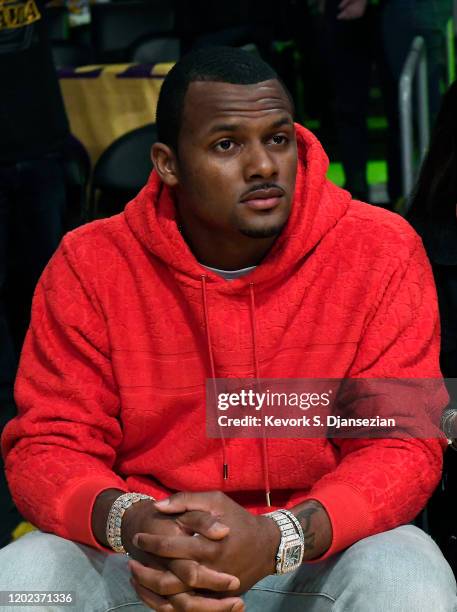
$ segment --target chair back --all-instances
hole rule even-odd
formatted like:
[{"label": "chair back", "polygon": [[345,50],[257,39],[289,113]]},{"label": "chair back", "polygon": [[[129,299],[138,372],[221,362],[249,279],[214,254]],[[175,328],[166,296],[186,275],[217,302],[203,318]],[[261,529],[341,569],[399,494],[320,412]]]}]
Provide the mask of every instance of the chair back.
[{"label": "chair back", "polygon": [[132,47],[130,54],[130,61],[143,64],[167,62],[175,62],[179,60],[181,53],[181,47],[179,39],[172,37],[168,38],[160,37],[152,37],[148,36],[137,41]]},{"label": "chair back", "polygon": [[94,4],[91,9],[91,26],[93,45],[97,55],[96,60],[103,63],[128,61],[128,49],[140,38],[146,36],[169,34],[173,31],[175,16],[172,3],[161,0],[148,0],[147,2],[141,1],[129,1],[101,4]]},{"label": "chair back", "polygon": [[87,221],[88,215],[87,191],[91,173],[91,162],[87,151],[82,143],[75,136],[71,135],[63,148],[63,154],[65,174],[66,198],[66,207],[64,217],[64,228],[65,232],[72,230]]},{"label": "chair back", "polygon": [[157,133],[155,124],[149,124],[125,134],[110,145],[101,155],[94,168],[90,201],[89,215],[92,219],[118,213],[122,211],[126,203],[135,196],[146,183],[152,168],[152,162],[150,156],[151,145],[157,141]]},{"label": "chair back", "polygon": [[52,41],[52,54],[56,68],[76,67],[86,65],[93,63],[93,54],[91,49],[85,45],[80,44],[63,40],[65,41]]}]

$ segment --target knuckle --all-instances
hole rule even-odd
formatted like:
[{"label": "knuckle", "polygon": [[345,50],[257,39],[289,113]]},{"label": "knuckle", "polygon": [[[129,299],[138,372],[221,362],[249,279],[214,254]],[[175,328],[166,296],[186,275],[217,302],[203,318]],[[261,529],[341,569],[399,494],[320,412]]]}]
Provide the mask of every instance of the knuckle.
[{"label": "knuckle", "polygon": [[183,582],[187,585],[191,587],[195,587],[197,580],[197,573],[196,568],[197,564],[193,562],[184,562],[179,569],[179,574]]},{"label": "knuckle", "polygon": [[194,538],[196,541],[197,546],[196,549],[196,555],[198,559],[203,559],[207,557],[208,556],[206,542],[203,541],[203,538],[199,537],[198,538]]},{"label": "knuckle", "polygon": [[196,588],[199,586],[199,572],[197,564],[193,564],[188,567],[187,572],[187,577],[186,581],[189,587]]},{"label": "knuckle", "polygon": [[190,596],[187,596],[182,598],[180,605],[180,609],[184,612],[198,612],[198,608],[196,608],[192,599]]},{"label": "knuckle", "polygon": [[170,586],[165,579],[160,579],[154,582],[151,582],[150,586],[151,590],[161,596],[165,596],[170,594]]},{"label": "knuckle", "polygon": [[220,550],[219,548],[211,544],[210,545],[210,546],[206,553],[207,558],[211,561],[213,562],[217,560],[219,556]]},{"label": "knuckle", "polygon": [[165,558],[170,551],[170,542],[168,538],[164,537],[165,538],[162,538],[158,541],[157,542],[155,546],[156,553],[160,556],[165,556]]}]

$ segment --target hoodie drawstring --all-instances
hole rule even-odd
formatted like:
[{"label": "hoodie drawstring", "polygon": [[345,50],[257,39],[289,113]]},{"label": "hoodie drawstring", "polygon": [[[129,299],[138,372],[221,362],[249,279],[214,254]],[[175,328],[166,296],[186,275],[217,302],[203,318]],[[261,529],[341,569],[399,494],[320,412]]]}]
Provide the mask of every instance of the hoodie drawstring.
[{"label": "hoodie drawstring", "polygon": [[[202,299],[206,330],[208,350],[211,372],[213,381],[214,397],[217,397],[216,375],[208,313],[206,283],[206,275],[201,275],[202,291]],[[260,386],[260,374],[257,350],[257,344],[254,287],[253,283],[250,283],[250,315],[253,350],[254,370],[258,389]],[[271,494],[269,478],[267,441],[265,435],[265,429],[262,427],[262,464],[266,502],[269,508],[271,505]],[[229,476],[229,468],[228,464],[226,443],[222,427],[219,425],[223,457],[223,479],[227,480]]]},{"label": "hoodie drawstring", "polygon": [[[257,351],[256,320],[256,315],[254,289],[254,285],[251,281],[250,286],[250,309],[251,327],[253,348],[254,364],[255,375],[258,389],[260,388],[260,384],[259,365]],[[263,473],[265,493],[267,506],[271,507],[271,494],[269,478],[267,441],[265,435],[265,428],[262,426],[262,453]]]},{"label": "hoodie drawstring", "polygon": [[[214,396],[215,402],[217,397],[216,377],[214,360],[209,322],[206,291],[206,275],[201,275],[202,289],[202,297],[207,339],[209,359],[210,361],[211,373],[213,381]],[[219,430],[221,438],[223,458],[223,479],[227,480],[229,476],[228,467],[226,444],[222,427],[219,424]]]}]

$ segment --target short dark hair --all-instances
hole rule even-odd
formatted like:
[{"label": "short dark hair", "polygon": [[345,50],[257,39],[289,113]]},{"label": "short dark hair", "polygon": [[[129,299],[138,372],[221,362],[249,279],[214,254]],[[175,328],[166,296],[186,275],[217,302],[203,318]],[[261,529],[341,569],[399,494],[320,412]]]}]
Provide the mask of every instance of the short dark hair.
[{"label": "short dark hair", "polygon": [[177,62],[167,75],[161,88],[156,111],[156,120],[158,140],[174,149],[177,154],[178,139],[181,126],[185,95],[191,82],[204,81],[221,82],[235,84],[254,84],[273,79],[279,80],[289,98],[293,104],[290,94],[282,81],[272,67],[262,60],[259,56],[238,48],[221,46],[201,48],[189,53]]}]

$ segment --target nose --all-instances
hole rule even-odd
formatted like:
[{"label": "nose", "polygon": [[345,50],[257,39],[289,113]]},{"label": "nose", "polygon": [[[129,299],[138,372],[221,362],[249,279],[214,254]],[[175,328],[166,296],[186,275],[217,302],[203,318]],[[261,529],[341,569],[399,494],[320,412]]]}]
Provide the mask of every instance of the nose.
[{"label": "nose", "polygon": [[278,166],[275,157],[265,144],[260,142],[251,145],[246,151],[245,164],[244,168],[245,178],[247,181],[255,179],[265,179],[273,177],[278,174]]}]

